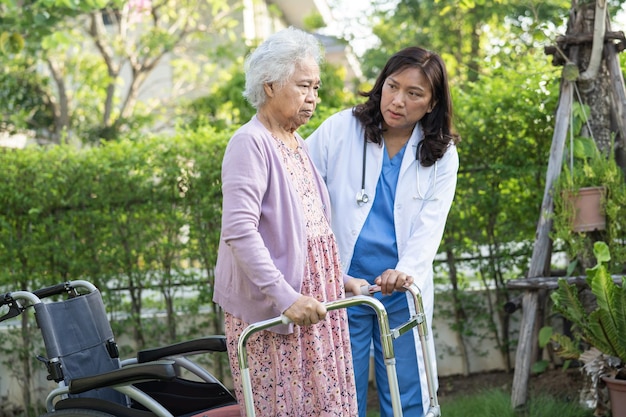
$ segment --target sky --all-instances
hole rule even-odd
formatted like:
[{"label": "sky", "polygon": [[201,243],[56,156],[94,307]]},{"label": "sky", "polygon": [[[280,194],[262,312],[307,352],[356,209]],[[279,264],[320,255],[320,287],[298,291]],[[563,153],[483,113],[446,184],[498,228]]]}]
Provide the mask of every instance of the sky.
[{"label": "sky", "polygon": [[369,48],[376,42],[377,38],[373,35],[370,27],[358,21],[363,21],[365,16],[372,11],[371,0],[327,0],[335,21],[325,31],[330,35],[353,38],[351,44],[354,51],[357,55],[361,55],[365,50]]}]

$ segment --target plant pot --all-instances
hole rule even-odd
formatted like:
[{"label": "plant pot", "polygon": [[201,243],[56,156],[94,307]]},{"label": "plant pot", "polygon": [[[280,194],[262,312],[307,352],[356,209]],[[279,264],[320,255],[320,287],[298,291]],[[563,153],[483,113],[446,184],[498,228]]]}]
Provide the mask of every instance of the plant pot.
[{"label": "plant pot", "polygon": [[626,417],[626,380],[617,379],[612,377],[601,377],[606,384],[609,391],[609,396],[610,400],[611,410],[612,417]]},{"label": "plant pot", "polygon": [[605,187],[583,187],[576,193],[568,192],[567,196],[570,200],[570,204],[574,211],[572,222],[572,229],[577,232],[587,232],[597,230],[604,230],[606,227],[606,218],[602,202],[605,191]]}]

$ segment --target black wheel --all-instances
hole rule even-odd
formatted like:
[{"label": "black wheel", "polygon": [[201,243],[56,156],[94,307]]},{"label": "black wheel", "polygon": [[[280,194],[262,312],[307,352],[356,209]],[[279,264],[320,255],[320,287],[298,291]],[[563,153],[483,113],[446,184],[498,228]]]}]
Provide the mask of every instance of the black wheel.
[{"label": "black wheel", "polygon": [[94,410],[88,409],[72,408],[67,409],[61,409],[43,414],[38,417],[117,417],[105,412]]}]

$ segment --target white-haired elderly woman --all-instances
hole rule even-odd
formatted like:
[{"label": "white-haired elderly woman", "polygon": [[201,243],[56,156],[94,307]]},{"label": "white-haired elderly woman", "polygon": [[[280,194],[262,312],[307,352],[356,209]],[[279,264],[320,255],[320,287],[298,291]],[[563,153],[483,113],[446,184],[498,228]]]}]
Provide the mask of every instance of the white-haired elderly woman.
[{"label": "white-haired elderly woman", "polygon": [[330,227],[330,201],[323,181],[311,161],[303,141],[296,130],[310,119],[316,107],[320,82],[319,64],[322,58],[320,45],[314,36],[293,28],[288,28],[270,36],[247,57],[245,64],[246,82],[244,96],[257,110],[256,115],[247,123],[238,129],[229,141],[222,164],[223,210],[221,236],[215,275],[214,300],[225,312],[225,330],[236,395],[244,412],[241,377],[236,354],[238,337],[248,324],[285,314],[293,322],[253,334],[247,342],[250,372],[256,413],[260,416],[357,416],[357,406],[346,310],[325,311],[324,302],[345,297],[345,291],[357,292],[366,281],[349,277],[342,272],[335,238]]}]

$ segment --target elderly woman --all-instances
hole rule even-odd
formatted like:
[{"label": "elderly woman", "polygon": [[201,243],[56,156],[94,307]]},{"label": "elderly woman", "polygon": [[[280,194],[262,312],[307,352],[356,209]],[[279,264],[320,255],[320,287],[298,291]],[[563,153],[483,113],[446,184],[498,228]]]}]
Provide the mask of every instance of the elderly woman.
[{"label": "elderly woman", "polygon": [[309,121],[316,107],[320,82],[321,47],[313,35],[290,28],[272,35],[246,59],[246,82],[244,96],[257,110],[256,115],[234,133],[227,147],[222,165],[223,209],[221,237],[216,268],[214,300],[225,311],[225,329],[236,395],[244,413],[242,383],[236,354],[238,337],[248,324],[285,314],[294,324],[282,325],[254,334],[247,342],[249,364],[257,414],[261,416],[356,416],[357,410],[346,310],[326,311],[323,302],[344,297],[346,291],[357,292],[366,281],[349,277],[342,273],[335,238],[330,227],[330,202],[324,183],[311,162],[303,141],[296,129]]}]

